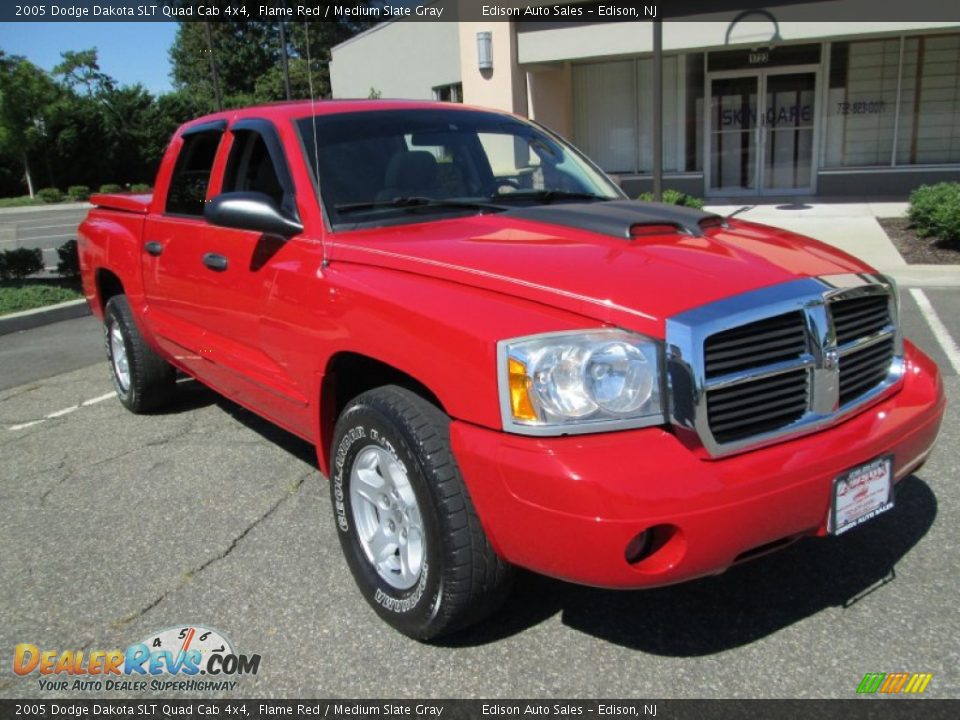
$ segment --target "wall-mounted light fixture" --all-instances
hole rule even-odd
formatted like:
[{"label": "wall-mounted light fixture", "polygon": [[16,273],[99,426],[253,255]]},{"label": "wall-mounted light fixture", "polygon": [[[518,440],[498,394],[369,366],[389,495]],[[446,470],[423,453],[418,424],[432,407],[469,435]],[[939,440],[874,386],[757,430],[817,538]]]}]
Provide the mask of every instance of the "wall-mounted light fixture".
[{"label": "wall-mounted light fixture", "polygon": [[492,47],[492,33],[489,31],[482,31],[476,33],[477,41],[477,54],[478,70],[493,70]]}]

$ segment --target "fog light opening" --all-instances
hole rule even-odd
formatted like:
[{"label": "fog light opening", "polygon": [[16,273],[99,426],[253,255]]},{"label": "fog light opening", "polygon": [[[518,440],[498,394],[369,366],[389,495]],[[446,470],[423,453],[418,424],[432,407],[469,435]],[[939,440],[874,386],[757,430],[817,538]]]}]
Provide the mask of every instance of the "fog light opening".
[{"label": "fog light opening", "polygon": [[625,552],[625,559],[630,564],[635,564],[649,556],[653,538],[652,533],[649,529],[638,534],[627,544]]},{"label": "fog light opening", "polygon": [[674,536],[677,530],[673,525],[656,525],[637,534],[627,545],[625,551],[625,560],[632,565],[636,565],[650,557],[663,548]]}]

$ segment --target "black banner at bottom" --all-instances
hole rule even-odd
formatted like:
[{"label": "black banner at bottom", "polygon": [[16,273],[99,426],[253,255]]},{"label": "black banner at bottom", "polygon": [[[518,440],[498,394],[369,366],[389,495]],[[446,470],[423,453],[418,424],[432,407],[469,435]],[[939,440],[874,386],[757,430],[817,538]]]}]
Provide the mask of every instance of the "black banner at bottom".
[{"label": "black banner at bottom", "polygon": [[654,718],[672,720],[728,720],[736,718],[771,718],[776,717],[857,720],[896,720],[901,718],[952,719],[960,716],[960,700],[863,698],[848,700],[456,700],[372,700],[324,699],[302,700],[162,700],[152,698],[140,700],[0,700],[0,718],[46,718],[54,720],[81,718],[174,718],[200,720],[223,719],[264,720],[268,718],[329,719],[377,718],[384,720],[435,718],[449,720],[485,718]]}]

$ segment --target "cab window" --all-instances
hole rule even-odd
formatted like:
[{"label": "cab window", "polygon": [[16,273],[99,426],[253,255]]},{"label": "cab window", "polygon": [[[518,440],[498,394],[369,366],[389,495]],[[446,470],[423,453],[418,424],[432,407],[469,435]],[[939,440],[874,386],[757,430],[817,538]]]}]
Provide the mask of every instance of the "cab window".
[{"label": "cab window", "polygon": [[249,130],[234,131],[234,142],[231,149],[224,178],[223,192],[252,191],[263,193],[269,196],[278,206],[282,204],[284,193],[278,174],[263,138],[258,132]]},{"label": "cab window", "polygon": [[202,216],[213,164],[222,134],[220,130],[193,133],[183,138],[183,143],[178,156],[167,194],[165,212],[171,214],[193,216]]}]

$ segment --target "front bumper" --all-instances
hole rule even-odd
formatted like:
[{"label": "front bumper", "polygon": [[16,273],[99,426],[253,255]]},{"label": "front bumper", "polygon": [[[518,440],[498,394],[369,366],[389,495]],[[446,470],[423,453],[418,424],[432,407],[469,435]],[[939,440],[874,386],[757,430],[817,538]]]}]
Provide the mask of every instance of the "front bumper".
[{"label": "front bumper", "polygon": [[[800,536],[825,534],[833,480],[845,470],[892,452],[897,482],[923,463],[937,436],[946,404],[937,365],[907,342],[905,382],[896,394],[833,427],[805,437],[718,460],[702,458],[682,445],[672,433],[660,428],[556,438],[535,438],[504,434],[457,421],[451,423],[451,442],[483,527],[497,552],[514,564],[561,579],[600,587],[633,588],[660,586],[720,572],[763,549]],[[655,551],[634,565],[625,560],[626,545],[643,530],[655,527]]]}]

